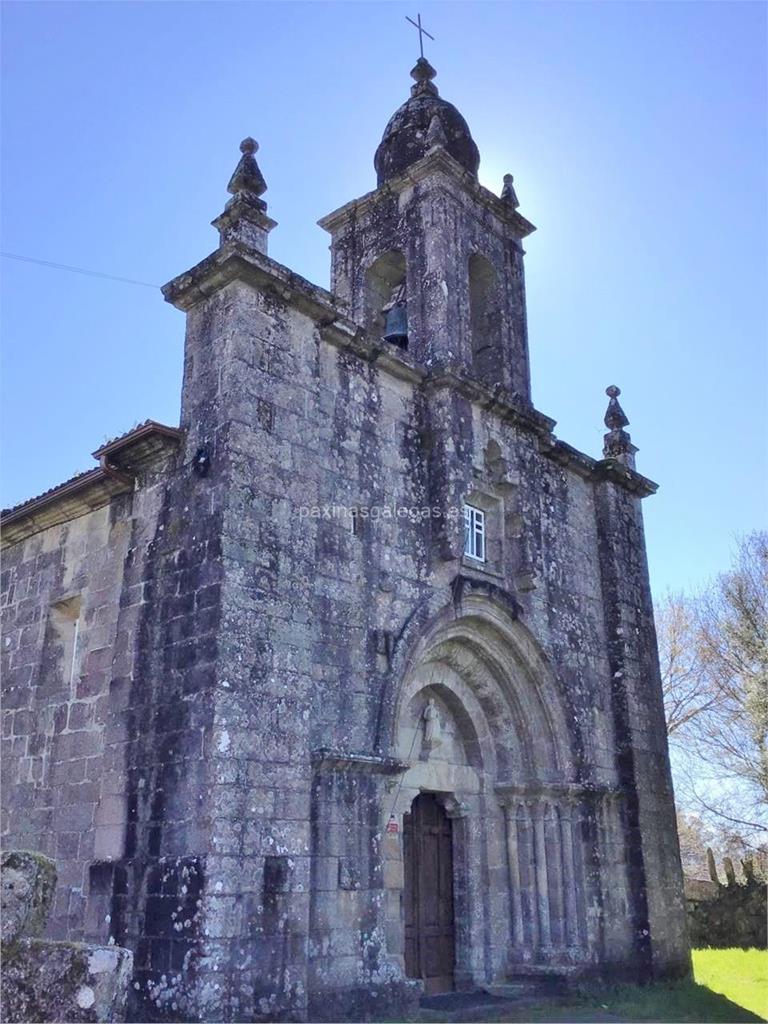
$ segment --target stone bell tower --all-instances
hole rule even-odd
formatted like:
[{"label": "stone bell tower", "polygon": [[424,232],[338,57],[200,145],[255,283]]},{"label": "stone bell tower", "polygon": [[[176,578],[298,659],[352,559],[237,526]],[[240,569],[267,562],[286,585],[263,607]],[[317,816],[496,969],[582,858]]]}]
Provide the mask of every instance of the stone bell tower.
[{"label": "stone bell tower", "polygon": [[395,336],[400,347],[407,347],[416,361],[432,369],[444,366],[459,368],[490,385],[503,385],[521,404],[530,405],[530,381],[525,302],[522,239],[536,229],[519,213],[510,178],[499,199],[478,182],[479,153],[466,122],[457,109],[438,94],[434,68],[422,56],[413,67],[411,96],[391,117],[375,156],[378,189],[348,204],[319,222],[332,236],[332,292],[350,303],[352,316],[375,336],[389,336],[388,312],[399,305]]}]

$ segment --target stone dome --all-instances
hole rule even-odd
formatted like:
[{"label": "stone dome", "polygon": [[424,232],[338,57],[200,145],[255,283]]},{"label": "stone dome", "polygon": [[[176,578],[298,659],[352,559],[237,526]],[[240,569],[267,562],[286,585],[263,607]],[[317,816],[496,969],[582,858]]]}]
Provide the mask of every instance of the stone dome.
[{"label": "stone dome", "polygon": [[421,57],[411,72],[416,83],[411,89],[411,96],[394,114],[387,125],[374,159],[379,186],[402,173],[411,165],[423,157],[437,141],[468,171],[476,177],[480,159],[478,150],[465,120],[455,106],[441,98],[432,80],[437,74],[427,60]]}]

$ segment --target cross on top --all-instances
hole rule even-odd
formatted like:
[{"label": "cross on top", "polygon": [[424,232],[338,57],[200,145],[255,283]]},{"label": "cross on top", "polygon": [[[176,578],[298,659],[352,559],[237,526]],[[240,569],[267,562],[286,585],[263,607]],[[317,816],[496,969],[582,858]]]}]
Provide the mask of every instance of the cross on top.
[{"label": "cross on top", "polygon": [[423,36],[425,35],[433,41],[435,41],[434,37],[422,27],[421,23],[420,14],[417,14],[417,21],[415,21],[406,15],[406,20],[416,27],[419,33],[420,55],[422,59],[424,58],[423,43]]}]

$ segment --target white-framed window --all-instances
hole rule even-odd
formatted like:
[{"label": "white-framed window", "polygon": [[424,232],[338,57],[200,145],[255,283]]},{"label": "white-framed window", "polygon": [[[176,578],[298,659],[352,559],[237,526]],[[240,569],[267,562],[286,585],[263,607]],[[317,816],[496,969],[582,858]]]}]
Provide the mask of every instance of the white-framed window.
[{"label": "white-framed window", "polygon": [[485,562],[486,556],[486,543],[485,512],[474,506],[465,503],[464,508],[464,555],[478,561]]}]

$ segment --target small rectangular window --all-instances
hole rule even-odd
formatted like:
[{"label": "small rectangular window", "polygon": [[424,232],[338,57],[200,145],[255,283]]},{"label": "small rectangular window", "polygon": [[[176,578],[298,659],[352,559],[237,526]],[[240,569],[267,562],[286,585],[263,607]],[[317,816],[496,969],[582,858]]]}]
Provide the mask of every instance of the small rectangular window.
[{"label": "small rectangular window", "polygon": [[481,562],[485,562],[485,512],[471,505],[464,505],[464,525],[465,529],[464,546],[464,555]]}]

